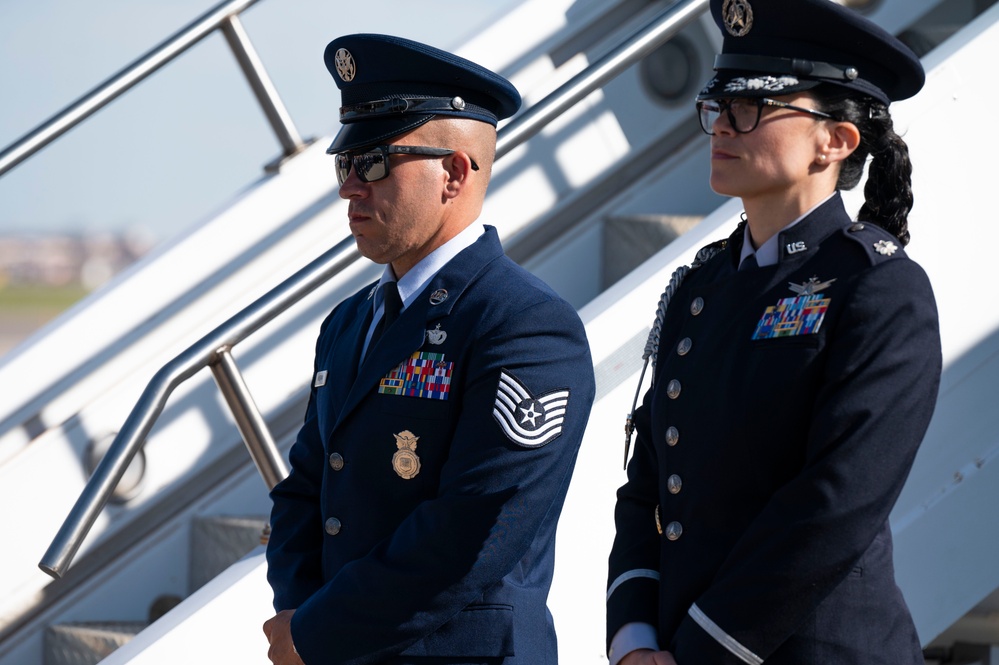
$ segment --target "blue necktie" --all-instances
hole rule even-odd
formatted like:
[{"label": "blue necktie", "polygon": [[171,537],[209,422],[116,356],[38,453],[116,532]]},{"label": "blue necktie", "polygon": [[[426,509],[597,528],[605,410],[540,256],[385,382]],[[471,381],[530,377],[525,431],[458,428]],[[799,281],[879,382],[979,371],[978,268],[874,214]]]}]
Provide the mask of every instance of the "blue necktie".
[{"label": "blue necktie", "polygon": [[374,346],[385,330],[387,330],[398,317],[403,308],[401,298],[398,290],[397,283],[393,282],[387,282],[382,286],[383,304],[383,314],[376,327],[373,333],[369,344],[369,348]]}]

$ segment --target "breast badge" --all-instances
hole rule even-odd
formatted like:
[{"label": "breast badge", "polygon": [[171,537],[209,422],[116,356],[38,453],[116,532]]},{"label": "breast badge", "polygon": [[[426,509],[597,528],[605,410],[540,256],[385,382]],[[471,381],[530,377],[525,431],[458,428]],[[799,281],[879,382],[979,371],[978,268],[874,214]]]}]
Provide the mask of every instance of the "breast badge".
[{"label": "breast badge", "polygon": [[562,431],[569,395],[569,389],[557,390],[535,397],[522,382],[505,370],[501,370],[493,412],[494,418],[508,438],[518,445],[531,448],[541,447],[558,437]]},{"label": "breast badge", "polygon": [[402,433],[392,435],[395,437],[398,450],[394,454],[392,460],[393,470],[402,478],[407,480],[413,478],[419,474],[421,466],[419,457],[416,455],[415,451],[419,437],[405,429]]},{"label": "breast badge", "polygon": [[431,329],[426,330],[426,337],[430,344],[439,345],[445,341],[447,337],[447,333],[439,328],[441,324],[438,323],[435,329],[429,330]]}]

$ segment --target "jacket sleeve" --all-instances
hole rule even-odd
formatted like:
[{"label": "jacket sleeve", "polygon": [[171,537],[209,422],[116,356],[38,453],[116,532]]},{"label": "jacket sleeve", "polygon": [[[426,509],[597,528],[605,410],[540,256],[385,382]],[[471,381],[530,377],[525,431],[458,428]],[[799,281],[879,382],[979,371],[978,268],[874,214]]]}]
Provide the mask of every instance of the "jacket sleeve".
[{"label": "jacket sleeve", "polygon": [[827,360],[805,442],[805,464],[799,473],[776,492],[727,557],[710,586],[691,607],[673,639],[672,648],[679,665],[718,663],[761,663],[780,646],[850,572],[884,527],[905,481],[935,405],[941,369],[941,351],[937,315],[929,280],[914,261],[889,260],[857,275],[851,299],[829,335]]},{"label": "jacket sleeve", "polygon": [[[470,367],[460,388],[462,402],[437,496],[414,507],[390,537],[377,544],[367,555],[348,564],[298,608],[291,625],[297,649],[307,663],[379,663],[410,648],[419,649],[423,639],[448,622],[507,575],[519,570],[528,586],[551,574],[549,562],[531,560],[536,539],[553,537],[594,395],[593,369],[585,334],[576,312],[566,303],[550,298],[516,313],[473,341],[466,357]],[[514,376],[535,397],[568,390],[568,400],[560,435],[540,446],[514,442],[494,415],[501,375]]]},{"label": "jacket sleeve", "polygon": [[658,502],[658,465],[656,452],[650,441],[650,390],[634,415],[636,447],[628,466],[627,481],[618,491],[615,512],[616,535],[610,555],[607,591],[607,646],[609,656],[611,642],[620,628],[629,623],[638,622],[658,626],[658,612],[660,577],[660,540],[655,513]]}]

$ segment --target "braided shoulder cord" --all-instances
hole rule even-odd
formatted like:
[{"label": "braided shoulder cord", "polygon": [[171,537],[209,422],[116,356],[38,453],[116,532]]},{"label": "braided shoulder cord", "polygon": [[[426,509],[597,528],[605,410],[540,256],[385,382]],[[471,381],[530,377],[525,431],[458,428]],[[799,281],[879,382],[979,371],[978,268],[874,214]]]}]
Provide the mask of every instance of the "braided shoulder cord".
[{"label": "braided shoulder cord", "polygon": [[698,269],[727,246],[728,240],[721,240],[703,247],[699,250],[690,266],[681,266],[674,271],[665,289],[658,302],[655,319],[644,349],[643,356],[644,361],[631,410],[626,420],[625,429],[626,436],[624,456],[624,467],[626,471],[629,456],[631,439],[635,428],[635,424],[633,419],[645,374],[651,358],[653,375],[652,379],[653,385],[662,329],[667,309],[676,291],[689,273],[694,270]]}]

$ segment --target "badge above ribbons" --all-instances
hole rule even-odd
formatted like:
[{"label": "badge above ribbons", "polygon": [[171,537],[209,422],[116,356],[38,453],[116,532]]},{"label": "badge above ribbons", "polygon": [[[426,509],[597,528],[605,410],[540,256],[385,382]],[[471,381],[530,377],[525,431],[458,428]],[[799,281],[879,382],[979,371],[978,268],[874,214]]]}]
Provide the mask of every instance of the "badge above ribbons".
[{"label": "badge above ribbons", "polygon": [[801,284],[789,283],[789,289],[799,297],[782,299],[774,306],[768,307],[757,324],[752,339],[757,340],[806,335],[818,333],[832,299],[819,292],[832,285],[836,278],[822,282],[816,276]]},{"label": "badge above ribbons", "polygon": [[495,419],[508,438],[518,445],[531,448],[541,447],[549,443],[561,434],[570,392],[568,389],[560,389],[535,397],[521,381],[504,369],[500,375],[493,413]]}]

